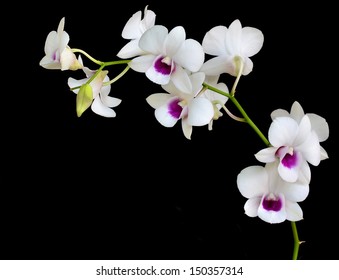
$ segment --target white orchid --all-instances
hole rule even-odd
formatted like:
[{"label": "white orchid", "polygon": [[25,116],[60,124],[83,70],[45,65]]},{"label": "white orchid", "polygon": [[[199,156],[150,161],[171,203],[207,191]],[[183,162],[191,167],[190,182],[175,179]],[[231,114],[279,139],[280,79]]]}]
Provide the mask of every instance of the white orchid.
[{"label": "white orchid", "polygon": [[192,93],[192,85],[186,71],[197,72],[201,67],[204,61],[205,54],[201,45],[199,42],[193,39],[186,39],[186,34],[185,29],[181,26],[174,27],[169,33],[168,30],[165,26],[159,25],[155,25],[144,32],[139,41],[139,46],[146,54],[134,58],[129,64],[132,69],[138,72],[145,73],[148,78],[153,82],[160,85],[165,85],[172,81],[181,92]]},{"label": "white orchid", "polygon": [[202,89],[202,84],[205,78],[205,74],[201,72],[196,72],[188,76],[192,84],[192,93],[187,93],[183,92],[176,88],[173,82],[169,82],[167,85],[163,85],[162,88],[168,92],[166,93],[156,93],[149,96],[146,100],[155,110],[155,117],[164,127],[173,127],[181,118],[182,129],[184,134],[187,139],[191,139],[191,137],[193,126],[201,126],[209,124],[214,115],[214,108],[212,102],[206,98],[197,95]]},{"label": "white orchid", "polygon": [[278,162],[265,164],[265,167],[261,166],[251,166],[244,169],[237,175],[237,185],[240,192],[247,200],[244,206],[245,214],[251,217],[258,217],[264,221],[270,223],[280,223],[286,220],[293,221],[298,221],[303,219],[303,212],[298,202],[304,201],[309,193],[309,184],[305,181],[287,182],[281,178],[277,171]]},{"label": "white orchid", "polygon": [[[327,121],[322,117],[316,114],[312,113],[308,113],[305,115],[307,115],[311,123],[312,130],[314,130],[318,137],[320,143],[328,139],[329,135],[329,127]],[[288,116],[291,117],[299,123],[302,119],[305,114],[303,109],[299,102],[295,101],[292,105],[291,107],[291,111],[289,113],[287,110],[281,109],[274,110],[271,114],[271,117],[273,121],[276,117],[284,116]],[[328,155],[326,151],[322,146],[321,148],[321,160],[327,159]]]},{"label": "white orchid", "polygon": [[223,73],[227,73],[233,76],[238,76],[241,68],[243,69],[240,74],[245,75],[249,74],[253,68],[253,63],[250,57],[258,53],[263,45],[264,38],[263,34],[259,29],[251,27],[243,27],[238,19],[236,19],[230,24],[229,28],[222,26],[215,26],[206,33],[203,39],[202,44],[205,53],[214,56],[216,56],[207,61],[206,61],[200,70],[206,73],[206,75],[218,75]]},{"label": "white orchid", "polygon": [[66,70],[74,70],[81,69],[82,67],[81,63],[77,60],[75,55],[72,51],[68,45],[70,38],[67,32],[64,29],[65,19],[64,17],[60,20],[57,31],[51,31],[48,35],[46,39],[44,49],[45,55],[40,61],[39,65],[47,69],[58,69],[63,71]]},{"label": "white orchid", "polygon": [[142,12],[140,11],[136,12],[127,22],[123,29],[122,34],[123,39],[129,39],[130,41],[118,52],[117,56],[124,59],[133,57],[144,54],[145,52],[139,48],[139,40],[143,33],[154,25],[156,16],[152,10],[148,10],[148,6],[146,6],[144,12],[144,16],[142,19]]},{"label": "white orchid", "polygon": [[310,181],[311,175],[309,163],[315,166],[319,165],[321,158],[321,150],[318,137],[316,133],[312,128],[310,118],[305,114],[298,123],[293,117],[285,116],[275,117],[269,128],[268,137],[271,146],[263,149],[254,155],[261,162],[267,163],[279,160],[278,171],[283,180],[290,182],[295,182],[303,176],[305,180]]}]

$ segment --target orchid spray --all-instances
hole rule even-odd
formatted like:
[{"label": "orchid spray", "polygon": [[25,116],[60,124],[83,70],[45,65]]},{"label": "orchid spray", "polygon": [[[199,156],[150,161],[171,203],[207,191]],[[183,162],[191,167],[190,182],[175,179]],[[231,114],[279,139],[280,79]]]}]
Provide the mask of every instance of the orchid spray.
[{"label": "orchid spray", "polygon": [[[216,26],[207,31],[201,43],[196,40],[186,37],[185,27],[177,26],[169,31],[165,26],[155,23],[156,14],[146,6],[143,12],[139,10],[129,18],[122,30],[121,36],[128,41],[117,54],[118,60],[105,62],[97,60],[83,50],[69,47],[70,37],[64,29],[65,17],[60,20],[57,30],[49,33],[46,40],[44,49],[45,55],[38,64],[46,69],[84,71],[84,78],[78,80],[72,77],[68,78],[68,86],[76,95],[76,113],[79,118],[89,107],[96,114],[108,118],[113,118],[117,115],[114,109],[123,101],[110,95],[111,86],[131,70],[145,74],[146,78],[161,87],[161,92],[151,94],[145,99],[153,110],[156,120],[165,127],[173,127],[180,121],[184,138],[191,140],[194,126],[206,126],[211,131],[215,122],[225,114],[236,121],[248,123],[262,141],[265,147],[256,153],[255,157],[261,164],[247,167],[240,171],[236,179],[238,190],[247,200],[243,206],[246,216],[259,218],[264,221],[272,224],[287,221],[291,222],[294,241],[292,258],[297,260],[300,243],[296,223],[303,219],[303,211],[299,204],[308,197],[311,178],[310,165],[318,166],[321,161],[328,158],[328,154],[320,144],[329,137],[329,128],[325,118],[313,113],[305,113],[300,103],[296,101],[292,104],[290,110],[276,109],[270,114],[272,119],[267,138],[247,114],[235,96],[238,83],[243,75],[249,75],[253,69],[252,57],[262,49],[265,35],[258,29],[253,27],[243,27],[240,20],[236,19],[228,26]],[[115,65],[125,65],[123,71],[113,78],[109,77],[107,68]],[[223,73],[234,77],[234,82],[231,88],[219,79]],[[227,107],[227,102],[233,102],[241,116],[233,114]],[[93,70],[84,65],[83,56],[98,66]],[[211,59],[205,60],[208,55]]]}]

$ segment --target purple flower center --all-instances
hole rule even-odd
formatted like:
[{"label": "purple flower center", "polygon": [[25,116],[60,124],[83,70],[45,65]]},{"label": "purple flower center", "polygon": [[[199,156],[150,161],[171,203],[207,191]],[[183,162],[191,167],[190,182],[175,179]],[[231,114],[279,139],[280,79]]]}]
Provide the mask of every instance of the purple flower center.
[{"label": "purple flower center", "polygon": [[262,203],[263,208],[268,211],[273,211],[277,212],[281,210],[282,206],[282,202],[280,198],[281,197],[277,197],[272,194],[265,196]]},{"label": "purple flower center", "polygon": [[179,119],[183,108],[179,105],[180,99],[177,99],[177,98],[173,100],[168,104],[168,110],[169,114],[173,116],[174,118]]},{"label": "purple flower center", "polygon": [[291,168],[295,166],[296,166],[297,162],[297,157],[295,152],[294,154],[290,155],[292,154],[286,154],[282,160],[282,164],[286,167]]},{"label": "purple flower center", "polygon": [[172,70],[172,60],[167,57],[163,57],[161,56],[155,61],[154,66],[155,70],[160,73],[164,75],[168,75],[171,74]]},{"label": "purple flower center", "polygon": [[296,166],[298,162],[298,157],[297,152],[290,148],[285,146],[282,146],[277,150],[276,155],[281,158],[282,158],[281,162],[284,166],[288,168],[292,168]]}]

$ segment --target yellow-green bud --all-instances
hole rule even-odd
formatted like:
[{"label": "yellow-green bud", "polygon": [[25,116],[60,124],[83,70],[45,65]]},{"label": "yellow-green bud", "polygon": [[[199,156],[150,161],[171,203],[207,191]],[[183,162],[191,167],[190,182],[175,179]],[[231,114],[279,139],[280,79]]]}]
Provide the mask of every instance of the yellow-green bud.
[{"label": "yellow-green bud", "polygon": [[80,117],[86,109],[87,109],[91,106],[93,99],[93,94],[92,87],[89,85],[91,84],[84,84],[81,86],[76,98],[76,108],[77,116]]}]

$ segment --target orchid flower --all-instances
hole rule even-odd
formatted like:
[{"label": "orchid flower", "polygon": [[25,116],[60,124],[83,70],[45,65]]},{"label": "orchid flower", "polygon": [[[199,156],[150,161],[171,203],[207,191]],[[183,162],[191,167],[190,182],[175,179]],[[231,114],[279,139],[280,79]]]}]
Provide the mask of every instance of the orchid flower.
[{"label": "orchid flower", "polygon": [[145,52],[139,48],[139,40],[142,34],[148,29],[155,25],[155,19],[156,15],[152,10],[148,10],[146,5],[144,12],[144,17],[145,18],[141,19],[142,13],[141,11],[136,12],[127,22],[123,29],[122,34],[123,39],[129,39],[130,41],[118,52],[117,56],[124,59],[133,57],[145,54]]},{"label": "orchid flower", "polygon": [[145,73],[148,78],[153,82],[160,85],[165,85],[172,81],[177,88],[182,92],[191,93],[193,89],[191,82],[186,71],[197,72],[201,67],[204,61],[205,54],[201,45],[199,42],[193,39],[186,39],[186,34],[185,29],[181,26],[174,27],[169,33],[167,28],[161,25],[155,25],[144,32],[139,41],[139,46],[146,54],[134,58],[129,64],[132,69],[138,72]]},{"label": "orchid flower", "polygon": [[[322,142],[328,139],[329,135],[329,128],[328,124],[324,118],[316,114],[312,113],[307,113],[306,115],[308,116],[311,123],[312,131],[313,129],[318,136],[319,142]],[[281,109],[274,110],[271,114],[271,116],[272,120],[277,117],[284,116],[289,116],[296,120],[299,124],[304,115],[305,115],[304,111],[299,102],[295,101],[292,105],[290,113],[287,110]],[[319,147],[321,148],[321,160],[327,159],[328,155],[326,151],[323,147]]]},{"label": "orchid flower", "polygon": [[294,182],[293,183],[284,181],[279,175],[277,171],[277,167],[278,161],[266,164],[265,167],[261,166],[251,166],[244,169],[237,175],[237,185],[240,192],[247,200],[244,206],[245,214],[251,217],[258,217],[264,221],[270,223],[280,223],[286,220],[293,221],[298,221],[303,219],[303,212],[298,202],[305,200],[309,193],[309,186],[308,182],[302,180]]},{"label": "orchid flower", "polygon": [[209,55],[216,56],[205,62],[200,70],[206,73],[206,75],[218,75],[223,73],[227,73],[233,76],[238,76],[240,69],[242,69],[241,74],[246,75],[252,71],[253,67],[253,63],[250,57],[251,57],[259,52],[263,45],[264,38],[263,34],[259,29],[251,27],[243,27],[238,19],[236,19],[230,24],[229,28],[222,26],[215,26],[206,33],[203,39],[202,44],[205,53]]},{"label": "orchid flower", "polygon": [[294,118],[287,116],[274,117],[273,121],[270,126],[268,133],[268,139],[271,145],[270,147],[261,150],[254,155],[259,161],[264,163],[273,162],[278,159],[279,160],[278,171],[283,180],[290,182],[295,182],[303,176],[308,181],[310,181],[311,175],[309,163],[315,166],[319,165],[321,158],[321,150],[318,136],[312,128],[310,118],[305,114],[298,123]]},{"label": "orchid flower", "polygon": [[65,19],[64,17],[60,20],[57,31],[51,31],[48,35],[45,42],[45,48],[44,46],[45,55],[40,61],[39,65],[47,69],[58,69],[63,71],[66,70],[74,70],[81,69],[82,67],[81,63],[77,60],[75,55],[72,51],[68,45],[70,39],[68,33],[64,29]]},{"label": "orchid flower", "polygon": [[163,85],[162,88],[168,92],[166,93],[156,93],[148,96],[146,100],[150,106],[152,106],[155,110],[155,116],[159,123],[166,127],[172,127],[181,119],[182,128],[184,135],[187,139],[191,139],[191,137],[193,126],[201,126],[209,124],[214,115],[214,108],[212,102],[206,98],[198,95],[198,94],[202,89],[202,84],[205,78],[205,74],[202,72],[196,72],[188,76],[192,84],[192,93],[186,93],[176,88],[173,82],[169,82],[167,85]]}]

